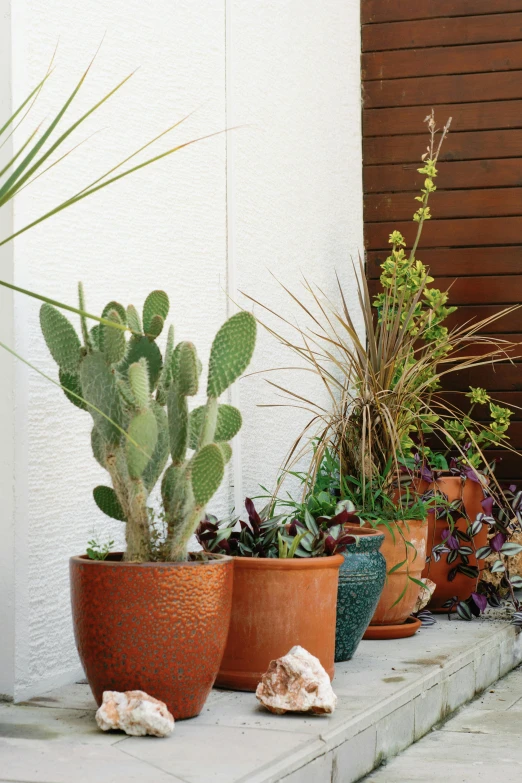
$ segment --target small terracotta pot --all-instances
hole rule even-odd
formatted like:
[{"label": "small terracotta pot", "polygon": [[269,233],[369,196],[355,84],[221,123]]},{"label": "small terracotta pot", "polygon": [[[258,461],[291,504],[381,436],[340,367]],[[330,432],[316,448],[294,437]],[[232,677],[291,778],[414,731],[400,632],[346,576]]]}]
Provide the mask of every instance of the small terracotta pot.
[{"label": "small terracotta pot", "polygon": [[[419,581],[425,564],[428,529],[427,521],[417,520],[409,520],[394,523],[395,526],[399,526],[402,533],[395,529],[394,538],[386,526],[379,526],[379,531],[384,534],[384,542],[380,550],[386,559],[387,573],[386,581],[376,609],[369,626],[399,625],[403,624],[411,614],[415,606],[420,590],[420,586],[408,578],[408,574]],[[403,561],[407,561],[391,574],[390,570]],[[411,542],[414,548],[405,545],[405,540]],[[405,589],[404,595],[398,600]]]},{"label": "small terracotta pot", "polygon": [[[447,580],[449,572],[460,562],[460,557],[452,564],[447,564],[447,555],[443,554],[437,563],[431,556],[433,546],[442,543],[442,532],[448,529],[449,525],[446,519],[435,520],[435,512],[430,512],[428,519],[428,541],[427,556],[431,558],[426,565],[422,575],[432,580],[437,586],[428,607],[432,612],[446,612],[442,605],[454,596],[458,596],[461,601],[467,600],[476,589],[479,581],[458,572],[452,581]],[[483,511],[481,502],[484,498],[484,493],[481,485],[468,479],[464,481],[458,477],[442,477],[427,487],[445,495],[450,502],[462,498],[465,511],[472,523],[476,516]],[[474,544],[477,549],[487,545],[487,526],[483,525],[481,530],[474,538]],[[456,521],[455,528],[465,532],[469,523],[465,518],[461,517]],[[476,566],[477,561],[474,555],[469,555],[469,565]],[[425,486],[421,491],[426,491]]]},{"label": "small terracotta pot", "polygon": [[104,690],[125,691],[139,689],[165,702],[176,720],[193,717],[199,714],[213,685],[225,646],[230,616],[233,580],[233,561],[231,557],[213,554],[207,563],[199,561],[175,563],[126,563],[121,561],[121,553],[114,553],[105,561],[89,560],[86,555],[70,558],[71,598],[75,638],[80,658],[95,699],[100,705]]},{"label": "small terracotta pot", "polygon": [[332,680],[334,673],[334,662],[338,576],[339,569],[344,560],[342,554],[329,557],[280,559],[234,557],[234,586],[230,627],[225,651],[216,682],[217,686],[237,690],[254,691],[271,661],[286,654],[295,645],[300,645],[318,658]]}]

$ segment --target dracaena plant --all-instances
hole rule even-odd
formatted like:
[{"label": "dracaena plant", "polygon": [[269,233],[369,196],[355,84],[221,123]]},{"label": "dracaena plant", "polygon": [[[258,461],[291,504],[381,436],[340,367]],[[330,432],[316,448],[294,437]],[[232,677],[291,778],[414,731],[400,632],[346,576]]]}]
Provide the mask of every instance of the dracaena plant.
[{"label": "dracaena plant", "polygon": [[[126,308],[113,300],[103,310],[101,322],[89,330],[85,317],[81,319],[81,340],[72,324],[58,309],[47,303],[42,306],[40,314],[41,328],[48,347],[59,368],[59,381],[68,399],[79,408],[90,413],[93,420],[91,440],[94,457],[107,472],[112,485],[94,488],[94,498],[99,508],[108,516],[126,523],[126,561],[139,562],[155,559],[170,561],[186,561],[188,543],[205,513],[205,507],[220,486],[231,451],[229,442],[239,431],[242,421],[240,412],[233,406],[219,403],[219,399],[249,364],[255,346],[256,324],[252,315],[246,312],[235,314],[219,329],[211,348],[206,389],[207,400],[205,405],[189,410],[189,399],[198,393],[202,366],[193,343],[185,341],[175,344],[173,327],[169,327],[164,354],[156,342],[164,327],[169,311],[169,299],[164,291],[153,291],[145,300],[141,319],[133,304]],[[164,539],[158,542],[149,503],[149,495],[160,480],[165,528]],[[80,284],[80,311],[84,310],[83,290]]]},{"label": "dracaena plant", "polygon": [[[305,505],[295,504],[292,508],[293,513],[289,513],[287,505],[271,501],[258,513],[252,499],[246,498],[245,505],[249,521],[234,518],[222,520],[209,516],[201,522],[197,532],[198,541],[207,552],[219,552],[242,557],[275,558],[303,558],[327,556],[343,552],[348,545],[355,542],[355,538],[344,531],[344,526],[351,521],[359,523],[358,519],[346,504],[337,505],[332,516],[313,516]],[[283,506],[281,514],[275,514],[278,505]]]}]

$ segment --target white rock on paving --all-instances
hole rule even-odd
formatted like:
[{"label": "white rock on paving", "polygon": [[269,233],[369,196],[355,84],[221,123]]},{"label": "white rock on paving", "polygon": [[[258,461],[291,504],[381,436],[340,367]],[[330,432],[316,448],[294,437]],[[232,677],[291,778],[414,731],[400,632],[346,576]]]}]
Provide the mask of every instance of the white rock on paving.
[{"label": "white rock on paving", "polygon": [[276,660],[271,661],[268,671],[264,675],[256,690],[256,697],[267,709],[276,714],[283,714],[287,712],[295,712],[319,714],[330,714],[334,712],[337,702],[337,698],[332,688],[329,677],[318,659],[300,646],[294,646],[288,654]]},{"label": "white rock on paving", "polygon": [[419,612],[427,606],[431,599],[434,592],[436,588],[436,584],[432,580],[425,578],[420,579],[424,583],[424,587],[420,589],[419,595],[415,606],[413,611],[415,613]]},{"label": "white rock on paving", "polygon": [[104,731],[119,729],[132,736],[141,736],[150,735],[160,737],[170,736],[174,729],[174,719],[163,702],[139,690],[125,692],[109,691],[104,691],[102,704],[96,713],[96,721],[100,729]]}]

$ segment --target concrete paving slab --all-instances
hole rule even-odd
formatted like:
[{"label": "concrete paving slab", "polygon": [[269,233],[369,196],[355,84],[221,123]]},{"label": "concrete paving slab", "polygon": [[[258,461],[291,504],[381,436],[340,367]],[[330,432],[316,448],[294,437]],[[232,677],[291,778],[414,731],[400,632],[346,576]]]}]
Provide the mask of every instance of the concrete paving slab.
[{"label": "concrete paving slab", "polygon": [[105,747],[93,744],[67,743],[53,743],[40,740],[8,739],[0,739],[0,753],[1,775],[10,783],[116,783],[185,783],[182,779],[176,777],[138,759],[123,753],[115,746]]},{"label": "concrete paving slab", "polygon": [[[422,630],[410,639],[381,642],[362,642],[353,660],[336,666],[334,688],[340,701],[333,717],[276,716],[260,708],[254,694],[214,690],[199,718],[177,723],[174,734],[169,739],[135,738],[100,734],[100,743],[90,740],[92,732],[78,733],[85,715],[93,722],[95,706],[87,686],[77,685],[52,691],[30,701],[25,707],[8,707],[12,710],[28,710],[26,724],[41,715],[42,732],[60,724],[62,741],[40,741],[46,747],[68,744],[74,757],[80,735],[85,748],[114,751],[143,765],[146,770],[188,783],[277,783],[285,780],[289,783],[352,783],[418,739],[452,711],[473,698],[477,691],[490,685],[504,668],[522,662],[522,638],[506,621],[492,616],[470,623],[439,617],[436,625]],[[507,713],[522,708],[522,690],[501,683],[490,690],[497,691],[497,701],[476,703],[476,721],[490,712]],[[9,755],[7,770],[0,764],[0,774],[9,779],[41,783],[41,778],[30,776],[30,768],[22,779]],[[93,757],[82,766],[95,781],[98,761]],[[462,737],[463,731],[438,732],[448,737]],[[19,743],[35,743],[34,739],[12,739]],[[84,783],[75,776],[72,783]]]},{"label": "concrete paving slab", "polygon": [[109,745],[116,743],[126,736],[120,732],[101,732],[93,719],[93,710],[84,711],[75,709],[43,709],[39,707],[21,706],[9,704],[0,704],[0,737],[33,740],[46,740],[50,742],[76,742]]}]

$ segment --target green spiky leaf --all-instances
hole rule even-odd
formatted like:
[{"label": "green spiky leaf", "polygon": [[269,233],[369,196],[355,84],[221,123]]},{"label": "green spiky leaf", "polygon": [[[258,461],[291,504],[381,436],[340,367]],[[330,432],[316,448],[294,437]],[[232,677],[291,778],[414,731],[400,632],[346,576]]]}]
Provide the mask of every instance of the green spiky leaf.
[{"label": "green spiky leaf", "polygon": [[[112,365],[117,364],[122,361],[125,355],[127,346],[125,336],[125,332],[118,328],[113,328],[109,325],[103,324],[100,331],[103,350],[108,363]],[[109,321],[114,323],[121,327],[124,323],[121,319],[121,315],[119,311],[115,309],[111,309],[104,317]]]},{"label": "green spiky leaf", "polygon": [[107,318],[112,311],[116,311],[119,317],[121,325],[127,325],[127,313],[124,307],[119,303],[115,301],[110,301],[105,307],[102,313],[102,318]]},{"label": "green spiky leaf", "polygon": [[157,290],[150,293],[146,299],[143,308],[143,329],[146,334],[150,334],[152,321],[155,316],[160,316],[165,321],[169,311],[169,300],[167,294],[163,291]]},{"label": "green spiky leaf", "polygon": [[217,491],[223,478],[224,472],[224,460],[222,452],[220,448],[217,444],[213,443],[205,446],[199,451],[194,456],[191,463],[191,480],[196,506],[201,508],[205,506]]},{"label": "green spiky leaf", "polygon": [[212,345],[210,357],[207,391],[208,396],[217,398],[239,378],[250,362],[255,345],[256,337],[256,322],[253,316],[247,312],[241,312],[232,316],[219,330]]},{"label": "green spiky leaf", "polygon": [[92,346],[96,349],[101,350],[101,324],[97,324],[90,330],[89,335]]},{"label": "green spiky leaf", "polygon": [[138,361],[129,366],[128,373],[129,383],[136,401],[138,408],[144,409],[149,407],[150,401],[149,377],[146,359],[142,358]]},{"label": "green spiky leaf", "polygon": [[113,488],[101,485],[94,488],[93,495],[95,501],[99,509],[108,516],[119,521],[126,521],[124,512]]},{"label": "green spiky leaf", "polygon": [[174,328],[171,324],[168,331],[165,352],[165,357],[162,371],[158,386],[157,400],[162,405],[166,405],[166,393],[170,385],[172,377],[171,368],[172,357],[174,348]]},{"label": "green spiky leaf", "polygon": [[59,381],[62,386],[65,395],[69,401],[82,410],[86,410],[89,408],[83,400],[78,397],[83,397],[80,379],[79,375],[74,373],[69,373],[60,368],[59,373]]},{"label": "green spiky leaf", "polygon": [[81,342],[73,326],[61,312],[50,304],[44,303],[40,310],[40,322],[43,336],[51,354],[61,369],[70,373],[77,373],[82,359]]},{"label": "green spiky leaf", "polygon": [[156,388],[162,368],[162,358],[160,350],[156,343],[150,341],[145,337],[132,337],[128,344],[128,348],[127,353],[124,359],[118,367],[118,372],[127,378],[129,366],[143,358],[147,359],[147,364],[149,375],[149,381],[151,392]]},{"label": "green spiky leaf", "polygon": [[173,462],[177,465],[185,460],[188,438],[188,411],[187,400],[185,396],[179,393],[177,383],[173,383],[167,395],[167,400],[169,431],[170,450]]},{"label": "green spiky leaf", "polygon": [[122,434],[118,428],[122,428],[123,416],[115,376],[107,364],[102,353],[96,352],[86,356],[81,363],[80,372],[80,380],[84,399],[90,404],[89,410],[99,431],[103,438],[111,442],[117,442]]},{"label": "green spiky leaf", "polygon": [[129,305],[126,312],[127,314],[127,324],[133,333],[137,335],[142,335],[142,327],[139,315],[134,305]]},{"label": "green spiky leaf", "polygon": [[[233,406],[226,404],[220,404],[218,408],[216,430],[214,439],[219,442],[231,440],[239,431],[242,425],[242,417],[240,411]],[[189,424],[189,448],[196,449],[199,441],[206,409],[206,405],[196,408],[190,413]]]},{"label": "green spiky leaf", "polygon": [[127,465],[131,478],[139,478],[143,473],[152,456],[156,446],[158,435],[157,421],[154,413],[151,409],[147,409],[136,414],[131,420],[129,424],[128,431],[129,438],[136,443],[136,445],[130,440],[126,440]]},{"label": "green spiky leaf", "polygon": [[169,445],[168,422],[166,413],[160,405],[154,402],[152,405],[152,409],[156,418],[158,434],[156,445],[150,461],[147,464],[142,476],[145,486],[149,492],[154,488],[165,467],[169,454]]}]

